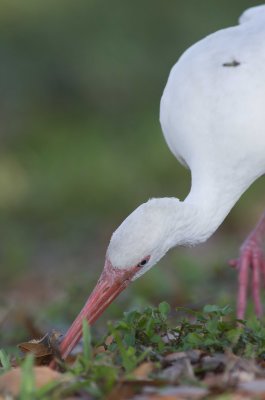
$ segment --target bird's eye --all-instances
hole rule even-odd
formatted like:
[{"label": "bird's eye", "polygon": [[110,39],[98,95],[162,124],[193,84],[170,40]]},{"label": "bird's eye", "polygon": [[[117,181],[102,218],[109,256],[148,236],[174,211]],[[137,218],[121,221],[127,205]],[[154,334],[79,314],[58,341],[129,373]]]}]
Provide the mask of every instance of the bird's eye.
[{"label": "bird's eye", "polygon": [[147,263],[149,259],[149,257],[144,259],[136,266],[139,267],[140,267],[140,268],[147,264]]}]

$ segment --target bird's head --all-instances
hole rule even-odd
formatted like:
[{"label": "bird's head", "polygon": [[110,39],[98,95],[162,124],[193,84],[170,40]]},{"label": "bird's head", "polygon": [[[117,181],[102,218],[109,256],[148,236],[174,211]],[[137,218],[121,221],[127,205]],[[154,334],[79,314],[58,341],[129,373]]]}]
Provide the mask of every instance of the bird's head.
[{"label": "bird's head", "polygon": [[123,271],[133,271],[132,281],[142,275],[159,261],[164,255],[168,249],[168,238],[170,238],[170,219],[172,219],[172,206],[179,200],[173,199],[153,199],[141,205],[127,217],[112,235],[106,254],[106,262],[114,268],[119,274]]},{"label": "bird's head", "polygon": [[128,216],[112,235],[106,254],[105,265],[97,284],[84,307],[68,331],[61,345],[61,349],[62,357],[65,358],[81,337],[82,331],[82,320],[87,319],[90,324],[94,323],[111,302],[127,287],[130,282],[138,278],[158,262],[172,245],[172,227],[174,227],[174,223],[172,223],[172,217],[176,211],[179,200],[171,198],[165,198],[163,199],[152,199],[138,207],[135,211]]}]

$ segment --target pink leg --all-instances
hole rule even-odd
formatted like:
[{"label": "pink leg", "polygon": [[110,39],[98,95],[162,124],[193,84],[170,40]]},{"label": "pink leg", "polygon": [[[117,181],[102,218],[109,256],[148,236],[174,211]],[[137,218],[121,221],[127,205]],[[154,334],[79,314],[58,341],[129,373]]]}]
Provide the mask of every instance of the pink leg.
[{"label": "pink leg", "polygon": [[255,308],[255,313],[259,318],[262,314],[262,307],[260,299],[260,276],[262,273],[264,282],[265,282],[265,259],[262,250],[262,239],[265,233],[265,212],[258,224],[250,234],[243,244],[240,249],[240,255],[238,259],[230,261],[230,265],[238,269],[239,274],[238,277],[238,286],[239,284],[237,303],[237,316],[239,319],[243,319],[245,314],[249,276],[249,269],[252,268],[252,295]]},{"label": "pink leg", "polygon": [[248,284],[248,276],[249,260],[247,257],[243,258],[242,256],[242,259],[239,259],[240,266],[238,278],[239,287],[238,291],[237,306],[237,317],[241,320],[244,316],[244,314],[246,306],[247,290]]},{"label": "pink leg", "polygon": [[260,298],[260,274],[261,268],[260,261],[257,257],[253,257],[252,272],[252,288],[253,300],[255,307],[255,312],[258,317],[262,316],[262,306]]}]

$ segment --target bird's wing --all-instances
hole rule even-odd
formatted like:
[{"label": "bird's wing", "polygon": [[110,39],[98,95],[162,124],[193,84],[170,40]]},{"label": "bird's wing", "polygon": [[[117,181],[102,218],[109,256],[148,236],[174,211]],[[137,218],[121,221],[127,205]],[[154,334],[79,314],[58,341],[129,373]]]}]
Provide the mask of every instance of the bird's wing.
[{"label": "bird's wing", "polygon": [[258,19],[263,18],[265,21],[265,5],[259,5],[261,6],[252,7],[244,11],[242,15],[240,16],[239,20],[239,24],[243,24],[247,22],[251,21],[254,19]]},{"label": "bird's wing", "polygon": [[[208,36],[191,47],[183,54],[172,69],[161,100],[160,115],[160,120],[165,139],[171,151],[182,164],[190,167],[193,171],[201,166],[208,170],[214,170],[224,169],[225,164],[228,172],[242,164],[241,169],[247,170],[246,174],[258,176],[265,172],[265,116],[264,112],[265,90],[265,5],[261,8],[264,20],[254,17],[249,23],[225,29]],[[245,15],[253,15],[254,9],[249,9]]]},{"label": "bird's wing", "polygon": [[164,136],[165,139],[169,148],[173,154],[177,159],[185,168],[190,169],[190,168],[187,161],[186,161],[182,151],[181,150],[182,146],[181,145],[181,138],[174,138],[174,135],[167,135],[166,133],[168,129],[168,127],[172,124],[170,116],[170,110],[172,109],[171,104],[171,96],[167,96],[163,95],[161,99],[160,110],[160,122]]}]

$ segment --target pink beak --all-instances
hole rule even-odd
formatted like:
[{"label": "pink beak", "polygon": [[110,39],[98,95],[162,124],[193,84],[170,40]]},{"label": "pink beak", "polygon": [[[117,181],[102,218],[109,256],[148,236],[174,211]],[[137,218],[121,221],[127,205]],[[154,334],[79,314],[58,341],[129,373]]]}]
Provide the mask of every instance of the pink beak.
[{"label": "pink beak", "polygon": [[110,262],[106,259],[105,265],[102,273],[94,289],[83,308],[67,332],[61,343],[60,348],[62,359],[66,358],[79,341],[82,335],[82,322],[85,318],[91,326],[119,294],[126,288],[137,271],[137,267],[130,268],[125,270],[123,269],[114,268]]}]

